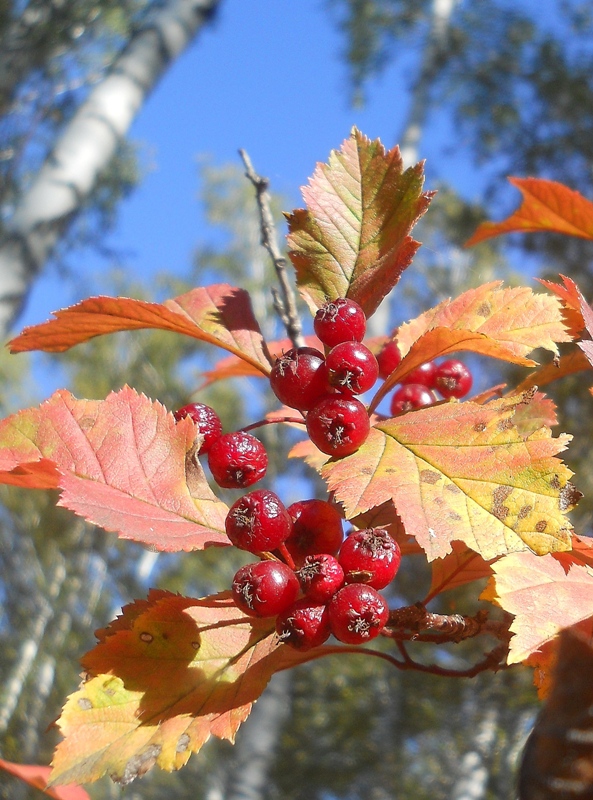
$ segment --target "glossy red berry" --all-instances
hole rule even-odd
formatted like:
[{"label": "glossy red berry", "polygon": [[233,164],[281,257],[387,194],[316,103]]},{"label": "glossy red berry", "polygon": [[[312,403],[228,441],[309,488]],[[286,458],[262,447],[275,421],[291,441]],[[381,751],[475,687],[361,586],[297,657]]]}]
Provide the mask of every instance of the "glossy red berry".
[{"label": "glossy red berry", "polygon": [[437,366],[435,377],[434,386],[443,398],[447,399],[452,397],[459,398],[464,397],[470,390],[473,382],[471,373],[464,363],[455,359],[450,359]]},{"label": "glossy red berry", "polygon": [[314,329],[317,336],[326,346],[331,347],[346,341],[362,341],[366,331],[366,316],[362,308],[356,302],[346,298],[339,298],[332,301],[326,302],[317,312],[314,319]]},{"label": "glossy red berry", "polygon": [[178,421],[188,416],[197,424],[199,433],[204,437],[201,445],[199,449],[198,454],[208,453],[212,445],[222,434],[222,424],[220,419],[214,409],[207,405],[202,403],[193,403],[184,406],[174,412],[174,419]]},{"label": "glossy red berry", "polygon": [[397,367],[401,363],[402,357],[396,340],[392,340],[387,342],[377,356],[377,360],[379,369],[379,378],[386,379]]},{"label": "glossy red berry", "polygon": [[239,569],[234,578],[232,585],[232,595],[237,606],[250,616],[259,617],[267,617],[277,615],[294,604],[299,592],[299,583],[293,571],[284,564],[272,561],[262,561],[248,564]]},{"label": "glossy red berry", "polygon": [[402,384],[419,384],[429,389],[434,388],[434,382],[437,368],[435,362],[429,361],[412,370],[406,377],[402,379]]},{"label": "glossy red berry", "polygon": [[391,403],[391,413],[393,416],[426,406],[432,405],[437,399],[434,393],[421,384],[405,384],[396,390],[392,396]]},{"label": "glossy red berry", "polygon": [[240,431],[222,435],[212,444],[208,453],[208,463],[214,479],[218,485],[224,488],[246,488],[261,479],[266,473],[268,461],[266,450],[261,442],[250,434]]},{"label": "glossy red berry", "polygon": [[326,553],[307,556],[297,574],[303,592],[310,601],[325,603],[340,589],[344,582],[344,570],[336,558]]},{"label": "glossy red berry", "polygon": [[343,540],[342,517],[334,506],[325,501],[316,499],[310,499],[295,502],[287,508],[293,523],[292,532],[284,544],[297,565],[301,566],[306,556],[322,553],[335,555],[338,551]]},{"label": "glossy red berry", "polygon": [[350,533],[342,545],[339,555],[339,562],[342,567],[348,582],[364,583],[376,589],[381,589],[387,586],[395,576],[399,568],[401,560],[401,551],[398,544],[383,528],[371,528]]},{"label": "glossy red berry", "polygon": [[325,359],[322,353],[314,348],[305,347],[291,349],[277,359],[270,375],[270,383],[272,390],[281,402],[290,407],[305,411],[313,407],[321,397],[332,391],[327,379]]},{"label": "glossy red berry", "polygon": [[363,344],[359,342],[344,342],[335,346],[328,354],[326,360],[326,365],[329,383],[343,394],[352,395],[362,394],[374,385],[378,377],[378,367],[377,360],[372,352]]},{"label": "glossy red berry", "polygon": [[370,430],[370,424],[367,412],[363,404],[354,398],[337,395],[327,397],[319,402],[308,414],[306,420],[307,431],[312,442],[323,452],[331,456],[340,457],[353,453],[364,443]]},{"label": "glossy red berry", "polygon": [[292,530],[292,521],[287,510],[278,496],[272,491],[264,489],[254,491],[243,496],[232,505],[227,515],[225,523],[226,533],[233,544],[238,548],[255,553],[274,550],[287,539]]},{"label": "glossy red berry", "polygon": [[305,651],[321,645],[327,640],[330,634],[329,613],[325,605],[311,603],[309,599],[303,598],[280,614],[276,622],[276,630],[281,641],[300,651]]},{"label": "glossy red berry", "polygon": [[364,644],[377,636],[386,624],[389,616],[389,609],[386,601],[375,589],[368,585],[357,583],[353,583],[345,586],[336,593],[328,605],[331,632],[339,641],[349,644]]}]

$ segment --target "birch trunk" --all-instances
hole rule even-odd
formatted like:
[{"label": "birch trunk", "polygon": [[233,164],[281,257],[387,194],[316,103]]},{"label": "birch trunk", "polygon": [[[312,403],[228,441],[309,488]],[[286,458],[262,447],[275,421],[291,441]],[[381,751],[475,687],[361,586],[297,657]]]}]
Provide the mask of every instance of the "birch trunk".
[{"label": "birch trunk", "polygon": [[220,0],[168,0],[150,15],[144,25],[131,39],[111,68],[105,79],[93,89],[65,129],[28,191],[24,194],[7,225],[7,234],[0,246],[0,333],[6,335],[22,308],[31,285],[52,253],[62,233],[71,222],[92,190],[99,174],[109,162],[149,93],[170,64],[188,45],[219,4]]}]

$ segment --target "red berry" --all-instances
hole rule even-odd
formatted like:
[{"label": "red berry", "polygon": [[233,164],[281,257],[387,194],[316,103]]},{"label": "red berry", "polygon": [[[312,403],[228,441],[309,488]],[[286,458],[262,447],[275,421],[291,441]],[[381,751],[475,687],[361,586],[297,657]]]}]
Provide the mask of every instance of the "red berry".
[{"label": "red berry", "polygon": [[320,554],[307,556],[302,566],[298,571],[297,575],[303,592],[310,601],[324,603],[328,601],[344,583],[344,570],[335,557],[324,553]]},{"label": "red berry", "polygon": [[373,588],[364,584],[353,583],[343,587],[333,597],[328,606],[331,631],[339,641],[349,644],[360,644],[365,643],[376,637],[386,624],[389,616],[388,606],[384,598]]},{"label": "red berry", "polygon": [[333,347],[345,341],[362,341],[366,331],[366,316],[363,310],[356,302],[346,298],[339,298],[335,300],[326,302],[317,312],[314,319],[314,329],[317,336],[326,346]]},{"label": "red berry", "polygon": [[434,387],[434,382],[437,368],[435,363],[433,361],[429,361],[412,370],[406,377],[402,379],[402,383],[407,384],[420,384],[429,389]]},{"label": "red berry", "polygon": [[348,395],[360,394],[371,388],[376,382],[378,375],[378,365],[374,354],[363,344],[359,342],[344,342],[335,346],[327,355],[326,364],[329,382],[341,392]]},{"label": "red berry", "polygon": [[212,445],[222,434],[222,424],[220,419],[214,409],[207,405],[202,403],[193,403],[184,406],[174,412],[174,419],[178,421],[188,416],[197,424],[199,433],[204,437],[201,445],[199,449],[198,454],[208,453]]},{"label": "red berry", "polygon": [[323,354],[314,348],[305,347],[291,349],[277,359],[270,375],[270,383],[272,390],[281,402],[290,407],[303,411],[309,410],[323,396],[332,391],[327,379],[327,371]]},{"label": "red berry", "polygon": [[251,485],[259,480],[265,475],[268,463],[267,453],[262,443],[252,435],[244,432],[238,431],[221,436],[211,445],[208,455],[209,466],[216,483],[223,488],[244,488]]},{"label": "red berry", "polygon": [[339,562],[343,569],[348,582],[364,583],[376,589],[382,589],[390,583],[398,571],[401,560],[401,551],[396,541],[384,530],[380,528],[372,528],[351,533],[343,543],[339,555]]},{"label": "red berry", "polygon": [[299,583],[293,571],[284,564],[272,561],[262,561],[248,564],[239,569],[234,578],[232,585],[232,595],[237,606],[250,616],[259,617],[275,616],[291,606],[295,601],[299,592]]},{"label": "red berry", "polygon": [[434,385],[443,398],[447,399],[451,397],[460,398],[465,396],[470,390],[473,382],[471,373],[464,363],[455,359],[451,359],[441,363],[436,369]]},{"label": "red berry", "polygon": [[370,424],[367,412],[363,404],[354,398],[349,398],[337,395],[324,398],[308,413],[306,420],[307,431],[312,442],[323,452],[332,456],[341,457],[352,453],[359,449],[366,439],[370,429]]},{"label": "red berry", "polygon": [[280,614],[276,622],[276,629],[281,641],[298,650],[305,651],[321,645],[326,641],[330,634],[329,616],[327,607],[323,605],[315,605],[305,598],[300,600]]},{"label": "red berry", "polygon": [[234,503],[229,510],[225,523],[226,533],[233,544],[240,549],[255,553],[274,550],[287,539],[292,529],[292,521],[287,510],[278,496],[272,491],[264,489],[254,491],[245,495]]},{"label": "red berry", "polygon": [[302,564],[306,556],[321,553],[335,554],[339,549],[343,539],[342,518],[337,509],[328,502],[316,499],[293,502],[287,509],[293,522],[293,530],[285,544],[288,551],[298,566]]},{"label": "red berry", "polygon": [[392,340],[387,342],[377,356],[377,360],[379,369],[379,378],[386,379],[397,367],[401,363],[402,357],[396,340]]},{"label": "red berry", "polygon": [[434,393],[421,384],[405,384],[395,391],[391,400],[391,415],[395,415],[433,404],[437,399]]}]

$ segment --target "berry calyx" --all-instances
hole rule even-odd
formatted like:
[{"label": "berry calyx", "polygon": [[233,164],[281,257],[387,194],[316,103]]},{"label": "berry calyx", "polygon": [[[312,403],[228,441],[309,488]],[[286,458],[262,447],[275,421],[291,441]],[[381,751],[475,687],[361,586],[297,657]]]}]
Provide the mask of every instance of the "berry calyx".
[{"label": "berry calyx", "polygon": [[378,636],[387,622],[389,615],[388,605],[384,598],[373,587],[359,583],[353,583],[345,586],[337,592],[329,603],[328,608],[331,632],[340,641],[347,644],[363,644]]},{"label": "berry calyx", "polygon": [[379,378],[386,379],[397,367],[401,363],[402,357],[397,342],[392,340],[387,342],[377,356],[377,360],[379,369]]},{"label": "berry calyx", "polygon": [[261,479],[266,473],[268,462],[267,453],[262,443],[252,435],[241,431],[222,435],[212,443],[208,453],[208,463],[214,479],[218,485],[224,488],[246,488]]},{"label": "berry calyx", "polygon": [[396,390],[392,396],[390,409],[393,416],[419,408],[432,405],[437,399],[434,393],[421,384],[405,384]]},{"label": "berry calyx", "polygon": [[405,376],[402,380],[402,384],[420,384],[430,389],[434,387],[434,382],[437,368],[435,362],[429,361],[420,365]]},{"label": "berry calyx", "polygon": [[455,359],[450,359],[443,362],[437,367],[434,382],[434,386],[443,398],[447,399],[452,397],[459,398],[463,397],[470,391],[473,381],[471,373],[464,363]]},{"label": "berry calyx", "polygon": [[366,439],[370,430],[370,424],[367,412],[363,404],[354,398],[349,398],[341,396],[328,396],[315,405],[307,415],[306,426],[310,439],[322,452],[332,456],[341,457],[352,453],[359,449]]},{"label": "berry calyx", "polygon": [[226,532],[233,545],[240,549],[255,553],[274,550],[287,539],[292,530],[292,521],[288,512],[280,499],[274,492],[265,489],[254,491],[245,495],[235,502],[230,508],[225,521]]},{"label": "berry calyx", "polygon": [[381,589],[387,586],[395,576],[401,563],[401,551],[396,541],[382,528],[370,528],[351,533],[342,544],[339,555],[339,562],[344,571],[347,582],[364,583],[376,589]]},{"label": "berry calyx", "polygon": [[273,392],[282,403],[290,407],[303,411],[311,409],[321,397],[332,391],[327,379],[327,373],[324,356],[318,349],[308,347],[292,348],[277,359],[270,374],[270,384]]},{"label": "berry calyx", "polygon": [[303,598],[281,613],[278,617],[276,623],[276,630],[281,641],[300,651],[305,651],[321,645],[328,639],[330,632],[329,614],[326,606],[312,603],[309,599]]},{"label": "berry calyx", "polygon": [[317,310],[314,320],[314,329],[317,336],[326,346],[333,347],[343,342],[350,341],[362,341],[366,331],[366,315],[358,303],[346,298],[339,298],[327,302]]},{"label": "berry calyx", "polygon": [[200,403],[192,403],[182,407],[174,412],[174,419],[178,421],[188,416],[195,422],[198,427],[198,432],[204,437],[201,445],[198,451],[198,454],[208,453],[212,445],[222,434],[222,423],[215,410],[206,404]]},{"label": "berry calyx", "polygon": [[344,583],[344,570],[336,558],[331,555],[323,553],[321,554],[307,556],[302,567],[298,570],[297,575],[303,592],[311,602],[327,603]]},{"label": "berry calyx", "polygon": [[293,523],[292,532],[284,544],[298,566],[302,565],[307,556],[319,553],[327,553],[333,555],[337,553],[343,540],[342,517],[334,506],[325,501],[317,499],[310,499],[294,502],[287,509]]},{"label": "berry calyx", "polygon": [[361,394],[371,388],[375,383],[378,377],[379,368],[374,354],[363,344],[359,342],[344,342],[335,346],[328,354],[326,360],[326,365],[329,383],[344,394],[351,395]]},{"label": "berry calyx", "polygon": [[260,617],[267,617],[277,615],[294,604],[299,592],[299,583],[293,571],[282,563],[271,561],[260,561],[243,566],[237,572],[232,583],[232,596],[237,606],[249,616]]}]

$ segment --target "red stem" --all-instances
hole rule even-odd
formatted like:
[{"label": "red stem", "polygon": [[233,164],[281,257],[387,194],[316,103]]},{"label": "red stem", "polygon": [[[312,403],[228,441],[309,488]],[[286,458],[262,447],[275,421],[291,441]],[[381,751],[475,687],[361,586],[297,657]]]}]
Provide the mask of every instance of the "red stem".
[{"label": "red stem", "polygon": [[301,418],[287,417],[279,417],[271,419],[264,419],[251,424],[239,429],[242,432],[247,432],[253,429],[264,426],[264,425],[280,423],[291,423],[305,425],[305,421]]}]

